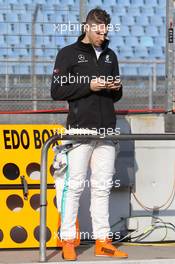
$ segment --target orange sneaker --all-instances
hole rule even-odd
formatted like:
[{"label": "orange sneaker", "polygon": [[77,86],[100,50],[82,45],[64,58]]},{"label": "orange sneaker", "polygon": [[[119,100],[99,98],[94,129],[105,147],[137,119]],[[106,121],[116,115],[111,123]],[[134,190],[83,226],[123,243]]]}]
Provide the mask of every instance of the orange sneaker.
[{"label": "orange sneaker", "polygon": [[113,247],[112,242],[110,239],[106,239],[104,240],[96,240],[95,247],[95,256],[106,256],[120,258],[128,258],[128,254],[120,250],[114,246]]},{"label": "orange sneaker", "polygon": [[62,256],[64,260],[73,261],[77,259],[77,256],[75,250],[75,241],[73,240],[63,240],[62,243]]}]

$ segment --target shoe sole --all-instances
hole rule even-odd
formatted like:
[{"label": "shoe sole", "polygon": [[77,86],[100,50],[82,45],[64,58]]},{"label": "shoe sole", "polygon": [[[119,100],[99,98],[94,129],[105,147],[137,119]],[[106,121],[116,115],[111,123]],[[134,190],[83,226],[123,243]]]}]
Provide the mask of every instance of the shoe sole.
[{"label": "shoe sole", "polygon": [[128,256],[124,257],[117,256],[107,255],[96,255],[94,256],[101,257],[111,257],[121,259],[128,258]]}]

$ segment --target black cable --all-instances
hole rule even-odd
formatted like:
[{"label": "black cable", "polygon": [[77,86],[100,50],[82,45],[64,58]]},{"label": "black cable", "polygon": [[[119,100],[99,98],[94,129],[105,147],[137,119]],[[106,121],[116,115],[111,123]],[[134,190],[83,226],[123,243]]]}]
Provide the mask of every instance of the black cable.
[{"label": "black cable", "polygon": [[[152,241],[154,242],[146,241],[143,242],[141,240],[139,243],[141,243],[145,244],[146,243],[154,243],[163,242],[167,235],[167,230],[170,229],[174,231],[175,231],[175,225],[170,222],[165,222],[160,218],[156,216],[148,215],[139,215],[135,216],[127,217],[123,218],[112,225],[111,228],[125,220],[129,218],[149,217],[152,218],[159,220],[153,223],[156,224],[163,224],[163,226],[153,226],[155,227],[151,230],[146,231],[148,232],[143,232],[140,234],[131,238],[129,236],[125,238],[127,239],[125,240],[126,239],[122,240],[122,239],[118,240],[114,240],[113,242],[120,243],[122,241],[124,242],[125,241],[129,239],[137,239],[138,237],[138,241],[140,239],[144,239],[144,238],[149,236],[154,230],[161,228],[166,228],[166,233],[164,237],[161,241]],[[94,244],[95,240],[85,240],[81,241],[80,245],[89,245]],[[132,243],[138,243],[139,242],[135,241],[130,242]],[[141,236],[146,235],[143,237]],[[112,238],[115,239],[115,237]],[[134,230],[133,233],[135,232]],[[113,233],[115,233],[114,231]]]},{"label": "black cable", "polygon": [[[168,229],[170,229],[174,231],[175,231],[174,228],[170,227],[167,226],[165,222],[164,224],[166,225],[162,226],[156,226],[151,230],[149,230],[145,233],[141,233],[140,235],[130,238],[133,239],[138,238],[138,240],[141,239],[143,239],[150,235],[154,230],[161,228],[166,228],[166,233],[163,239],[158,241],[150,242],[153,243],[163,242],[165,239],[167,235]],[[149,242],[151,241],[145,241],[143,242],[141,243],[151,243]],[[139,241],[135,240],[137,241],[132,241],[132,243],[136,243]],[[141,242],[140,240],[139,242],[140,244]],[[146,235],[143,237],[141,236]]]},{"label": "black cable", "polygon": [[158,219],[162,222],[163,220],[161,218],[151,215],[135,215],[137,216],[132,216],[121,218],[122,219],[118,221],[111,225],[111,228],[125,220],[131,218],[147,217]]},{"label": "black cable", "polygon": [[[148,230],[148,231],[141,234],[137,236],[131,238],[131,239],[135,239],[137,240],[133,242],[138,242],[138,240],[142,240],[147,237],[155,230],[159,228],[165,228],[165,226],[160,227],[156,227],[156,225],[152,230]],[[167,235],[167,227],[166,229],[166,233],[164,237],[161,241],[156,241],[159,242],[160,242],[164,240]],[[146,242],[144,241],[144,243],[148,243]]]},{"label": "black cable", "polygon": [[[146,232],[143,232],[137,236],[130,238],[133,239],[137,238],[140,239],[144,239],[144,238],[149,236],[155,229],[160,228],[166,228],[166,233],[164,237],[161,241],[155,241],[158,242],[164,241],[165,237],[166,238],[168,230],[168,228],[173,229],[171,230],[175,231],[175,227],[172,223],[166,222],[164,222],[161,218],[154,216],[142,215],[138,215],[140,216],[133,216],[130,218],[141,217],[151,217],[158,220],[153,224],[163,224],[163,226],[158,227],[153,225],[151,225],[155,227],[151,230],[149,230],[145,233]],[[112,225],[114,226],[118,223],[119,223],[124,220],[129,218],[131,217],[126,217]],[[125,239],[121,239],[116,241],[118,243],[122,241],[125,241]],[[125,238],[128,239],[129,239],[130,236],[129,236],[127,237]],[[134,230],[130,235],[135,232]],[[170,227],[166,225],[171,225],[171,227]],[[144,237],[141,236],[145,235],[144,236]],[[145,242],[143,243],[148,243],[146,242]]]}]

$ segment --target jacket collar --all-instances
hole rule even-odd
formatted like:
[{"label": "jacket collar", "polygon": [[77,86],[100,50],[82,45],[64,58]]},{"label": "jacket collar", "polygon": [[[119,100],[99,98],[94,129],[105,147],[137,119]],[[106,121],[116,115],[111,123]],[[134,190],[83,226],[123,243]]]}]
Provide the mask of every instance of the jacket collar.
[{"label": "jacket collar", "polygon": [[[76,42],[79,48],[80,48],[85,51],[92,51],[93,49],[92,44],[88,43],[83,43],[82,41],[85,36],[85,33],[83,33],[83,34],[79,36],[77,42]],[[109,40],[107,38],[102,45],[102,48],[103,52],[107,49],[109,44]]]}]

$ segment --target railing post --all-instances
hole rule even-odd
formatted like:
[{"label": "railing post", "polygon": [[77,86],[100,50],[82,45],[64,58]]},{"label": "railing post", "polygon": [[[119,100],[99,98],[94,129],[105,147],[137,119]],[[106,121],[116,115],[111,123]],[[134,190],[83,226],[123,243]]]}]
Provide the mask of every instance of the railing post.
[{"label": "railing post", "polygon": [[48,156],[48,152],[50,145],[58,139],[59,139],[59,135],[54,135],[54,136],[48,139],[44,144],[42,149],[41,158],[41,174],[40,193],[40,262],[45,262],[46,260],[46,218],[47,194],[47,166]]}]

